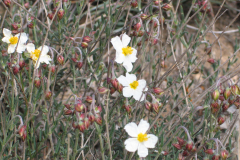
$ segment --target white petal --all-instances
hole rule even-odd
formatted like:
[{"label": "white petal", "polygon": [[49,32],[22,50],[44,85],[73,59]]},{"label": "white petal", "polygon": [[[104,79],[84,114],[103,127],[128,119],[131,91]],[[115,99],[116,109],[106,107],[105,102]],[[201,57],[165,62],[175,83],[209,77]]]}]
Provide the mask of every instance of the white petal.
[{"label": "white petal", "polygon": [[122,37],[122,41],[123,47],[126,47],[130,42],[131,39],[125,32]]},{"label": "white petal", "polygon": [[[135,91],[134,89],[133,97],[134,99],[141,102],[142,101],[145,99],[145,94],[143,92],[136,89]],[[141,98],[141,99],[140,100],[140,98]]]},{"label": "white petal", "polygon": [[[46,55],[49,51],[49,47],[45,45],[43,46],[43,50],[41,54],[42,55]],[[41,52],[42,49],[42,46],[38,48]]]},{"label": "white petal", "polygon": [[139,133],[141,133],[145,134],[149,127],[149,123],[146,121],[142,119],[141,118],[140,124],[139,122],[138,129]]},{"label": "white petal", "polygon": [[35,45],[32,43],[28,43],[26,47],[28,52],[30,53],[35,50]]},{"label": "white petal", "polygon": [[121,75],[121,76],[117,78],[118,82],[124,86],[129,86],[129,81],[128,80],[125,76]]},{"label": "white petal", "polygon": [[15,35],[19,37],[20,35],[19,43],[25,44],[27,42],[28,38],[28,37],[26,33],[21,33],[21,37],[20,34],[19,32],[19,34]]},{"label": "white petal", "polygon": [[4,36],[6,37],[2,38],[2,41],[8,43],[10,43],[9,39],[11,38],[9,37]]},{"label": "white petal", "polygon": [[135,152],[138,148],[139,144],[139,140],[138,142],[137,138],[128,138],[124,143],[125,145],[125,149],[130,152]]},{"label": "white petal", "polygon": [[131,84],[134,80],[135,82],[137,78],[136,75],[132,74],[126,73],[126,77]]},{"label": "white petal", "polygon": [[138,148],[138,153],[139,157],[146,157],[148,154],[148,149],[141,143],[139,143]]},{"label": "white petal", "polygon": [[138,125],[137,127],[136,123],[132,122],[130,123],[128,123],[124,128],[126,132],[127,132],[129,136],[133,137],[137,137],[138,135]]},{"label": "white petal", "polygon": [[116,56],[115,61],[118,63],[123,63],[125,59],[125,58],[124,54],[120,53],[121,52],[116,52]]},{"label": "white petal", "polygon": [[126,97],[131,97],[133,94],[133,89],[132,89],[129,87],[124,87],[123,90],[123,96]]},{"label": "white petal", "polygon": [[14,53],[15,52],[16,44],[9,44],[8,47],[8,53]]},{"label": "white petal", "polygon": [[148,148],[155,148],[155,146],[158,140],[158,137],[152,134],[148,134],[148,136],[147,134],[148,140],[143,142],[144,145]]},{"label": "white petal", "polygon": [[133,51],[132,54],[128,55],[127,57],[130,62],[134,63],[137,59],[136,54],[137,56],[137,50],[133,48],[132,47]]},{"label": "white petal", "polygon": [[127,71],[127,72],[131,72],[133,68],[133,67],[132,63],[128,60],[125,60],[123,63],[123,65]]},{"label": "white petal", "polygon": [[42,63],[45,62],[43,63],[49,64],[50,62],[48,61],[52,61],[52,60],[49,55],[42,55],[40,59],[41,64]]},{"label": "white petal", "polygon": [[17,52],[20,53],[24,52],[26,48],[26,45],[19,43],[17,47]]},{"label": "white petal", "polygon": [[11,31],[5,28],[4,27],[3,32],[4,36],[7,37],[12,37]]},{"label": "white petal", "polygon": [[143,79],[139,80],[138,81],[139,85],[137,86],[140,88],[145,88],[146,87],[147,89],[146,85],[146,81]]},{"label": "white petal", "polygon": [[111,42],[112,44],[116,51],[117,50],[118,52],[122,52],[123,45],[122,47],[122,41],[121,41],[119,36],[117,36],[113,38],[112,37]]}]

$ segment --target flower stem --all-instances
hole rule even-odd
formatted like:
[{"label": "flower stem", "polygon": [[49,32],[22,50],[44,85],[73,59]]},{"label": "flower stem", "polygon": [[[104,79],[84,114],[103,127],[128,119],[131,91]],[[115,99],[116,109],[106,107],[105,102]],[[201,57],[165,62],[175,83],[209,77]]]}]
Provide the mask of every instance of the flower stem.
[{"label": "flower stem", "polygon": [[101,131],[98,124],[95,122],[94,123],[98,133],[100,144],[101,151],[102,159],[103,160],[105,160],[104,152],[103,141],[101,134]]}]

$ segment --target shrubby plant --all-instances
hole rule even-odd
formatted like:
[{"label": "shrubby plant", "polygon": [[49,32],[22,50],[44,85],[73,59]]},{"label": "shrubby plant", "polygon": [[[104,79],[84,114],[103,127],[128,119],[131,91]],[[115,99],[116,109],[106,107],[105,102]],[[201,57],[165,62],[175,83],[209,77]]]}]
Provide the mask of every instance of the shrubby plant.
[{"label": "shrubby plant", "polygon": [[[239,68],[238,54],[239,50],[239,42],[237,38],[234,43],[234,53],[224,53],[220,38],[233,33],[239,36],[239,31],[229,29],[237,21],[240,13],[236,13],[222,31],[215,31],[218,21],[225,16],[227,6],[231,13],[235,11],[226,0],[213,2],[206,0],[177,1],[163,0],[82,0],[78,1],[68,0],[39,0],[35,1],[17,0],[2,0],[0,47],[1,51],[0,58],[0,116],[1,120],[0,131],[0,159],[111,159],[164,159],[168,160],[209,159],[215,160],[222,159],[235,159],[240,152],[237,150],[238,134],[237,126],[240,102],[240,93],[238,76]],[[212,43],[207,37],[211,33],[215,38]],[[223,54],[228,58],[223,59]]]}]

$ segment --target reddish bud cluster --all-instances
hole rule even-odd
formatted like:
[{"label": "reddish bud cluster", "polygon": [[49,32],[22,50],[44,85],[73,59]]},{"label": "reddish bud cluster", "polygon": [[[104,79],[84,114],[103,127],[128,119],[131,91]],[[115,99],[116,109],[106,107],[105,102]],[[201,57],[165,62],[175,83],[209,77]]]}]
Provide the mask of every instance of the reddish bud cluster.
[{"label": "reddish bud cluster", "polygon": [[25,125],[20,125],[18,129],[18,133],[20,136],[23,142],[24,141],[25,141],[27,134],[26,130],[27,126]]}]

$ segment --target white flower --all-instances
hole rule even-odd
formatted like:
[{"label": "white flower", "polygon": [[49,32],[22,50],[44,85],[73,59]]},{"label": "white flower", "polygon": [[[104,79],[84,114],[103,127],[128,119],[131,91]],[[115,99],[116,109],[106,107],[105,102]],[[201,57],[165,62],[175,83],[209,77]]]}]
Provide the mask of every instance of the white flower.
[{"label": "white flower", "polygon": [[133,67],[132,63],[134,63],[137,59],[136,54],[137,56],[137,50],[133,48],[128,46],[129,43],[131,39],[129,36],[124,33],[121,40],[119,36],[117,36],[111,39],[111,42],[113,46],[116,50],[116,57],[115,61],[120,64],[123,63],[123,65],[126,69],[128,73],[129,72],[131,71]]},{"label": "white flower", "polygon": [[126,77],[122,76],[122,75],[118,78],[116,79],[118,80],[120,84],[122,84],[124,88],[123,89],[123,96],[125,97],[129,97],[133,96],[134,99],[139,101],[143,101],[145,97],[145,94],[144,96],[143,91],[147,91],[149,89],[146,86],[146,81],[144,79],[140,80],[137,81],[137,79],[135,75],[133,74],[126,73]]},{"label": "white flower", "polygon": [[[2,41],[8,43],[8,53],[11,54],[9,53],[14,53],[16,49],[18,53],[21,53],[25,51],[26,47],[26,45],[25,44],[28,39],[27,34],[25,33],[18,33],[17,35],[13,36],[11,31],[5,28],[3,29],[4,39],[3,37]],[[17,50],[16,48],[17,46]]]},{"label": "white flower", "polygon": [[[48,64],[50,63],[48,62],[52,60],[49,55],[46,54],[49,52],[49,47],[45,45],[43,47],[43,51],[42,48],[42,46],[37,49],[35,49],[35,45],[32,43],[28,43],[27,46],[27,50],[30,54],[30,57],[33,61],[36,69],[37,68],[38,68],[40,64],[40,63],[44,63],[44,61],[47,65]],[[40,56],[40,52],[41,54],[41,56],[42,57],[38,57]],[[36,64],[37,62],[38,61],[38,64]],[[41,51],[41,49],[42,51],[42,54]],[[37,60],[39,59],[39,61]]]},{"label": "white flower", "polygon": [[148,154],[148,149],[146,148],[155,148],[155,146],[159,138],[152,134],[146,134],[146,130],[147,131],[149,127],[149,123],[146,121],[142,119],[139,124],[138,126],[134,123],[132,122],[127,124],[124,128],[128,135],[132,137],[133,138],[129,138],[124,142],[125,146],[125,149],[130,152],[135,152],[137,149],[139,157],[146,157]]}]

